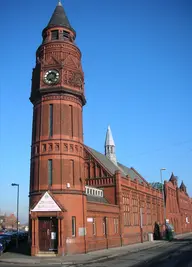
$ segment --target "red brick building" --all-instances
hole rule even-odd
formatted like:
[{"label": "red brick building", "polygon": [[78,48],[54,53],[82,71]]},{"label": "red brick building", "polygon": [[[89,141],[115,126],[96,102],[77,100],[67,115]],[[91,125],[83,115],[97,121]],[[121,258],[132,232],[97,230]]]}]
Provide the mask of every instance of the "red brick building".
[{"label": "red brick building", "polygon": [[[86,103],[84,92],[84,75],[81,64],[81,52],[75,43],[76,31],[71,27],[60,0],[47,26],[42,33],[43,40],[36,53],[36,65],[33,70],[31,95],[30,99],[33,105],[33,120],[30,181],[30,232],[32,245],[30,254],[35,255],[49,251],[62,255],[80,253],[85,253],[89,251],[140,242],[148,240],[148,233],[153,231],[155,221],[163,222],[163,200],[161,191],[152,188],[146,180],[133,168],[129,168],[117,162],[115,154],[115,147],[110,128],[108,128],[105,145],[105,156],[91,148],[84,145],[83,140],[82,108]],[[166,198],[168,209],[167,218],[176,223],[179,232],[191,231],[191,199],[187,196],[186,189],[182,186],[179,190],[171,179],[165,186]],[[189,220],[186,226],[186,216]]]},{"label": "red brick building", "polygon": [[165,182],[165,187],[166,209],[166,216],[169,220],[174,226],[177,233],[183,233],[192,231],[192,199],[188,196],[187,192],[186,187],[182,181],[181,185],[178,188],[177,179],[172,172],[171,179],[167,182]]}]

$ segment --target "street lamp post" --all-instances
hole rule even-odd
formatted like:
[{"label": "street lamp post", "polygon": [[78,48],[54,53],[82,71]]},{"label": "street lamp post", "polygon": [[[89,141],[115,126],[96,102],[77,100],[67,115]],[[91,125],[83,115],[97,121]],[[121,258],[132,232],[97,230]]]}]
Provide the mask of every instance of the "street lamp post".
[{"label": "street lamp post", "polygon": [[165,201],[165,197],[164,192],[165,194],[164,189],[164,187],[162,175],[162,171],[163,171],[167,170],[165,168],[161,168],[160,170],[160,174],[162,187],[162,191],[163,201],[163,205],[164,219],[164,223],[166,223],[166,208]]},{"label": "street lamp post", "polygon": [[10,184],[13,186],[17,186],[17,235],[16,244],[16,248],[18,248],[18,241],[19,233],[18,229],[19,221],[19,184],[14,183]]}]

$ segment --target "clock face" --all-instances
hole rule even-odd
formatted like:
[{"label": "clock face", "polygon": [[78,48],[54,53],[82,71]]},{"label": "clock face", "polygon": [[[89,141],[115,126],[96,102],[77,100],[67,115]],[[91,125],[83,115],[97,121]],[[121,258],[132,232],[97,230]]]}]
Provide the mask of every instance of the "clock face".
[{"label": "clock face", "polygon": [[56,84],[59,80],[59,72],[55,70],[50,70],[46,72],[44,76],[44,82],[49,85],[54,84]]}]

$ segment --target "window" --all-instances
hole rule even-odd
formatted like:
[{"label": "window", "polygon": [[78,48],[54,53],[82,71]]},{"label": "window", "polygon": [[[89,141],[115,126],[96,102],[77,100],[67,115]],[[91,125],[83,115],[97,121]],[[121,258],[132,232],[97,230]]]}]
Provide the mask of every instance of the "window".
[{"label": "window", "polygon": [[152,224],[151,215],[151,205],[148,201],[147,204],[147,225],[151,225]]},{"label": "window", "polygon": [[69,38],[69,32],[65,31],[63,31],[63,37],[65,38]]},{"label": "window", "polygon": [[96,235],[96,220],[97,219],[93,218],[93,235]]},{"label": "window", "polygon": [[51,103],[49,106],[49,136],[52,136],[53,134],[53,106]]},{"label": "window", "polygon": [[75,237],[76,235],[76,217],[74,216],[72,216],[72,236]]},{"label": "window", "polygon": [[132,194],[132,203],[133,219],[133,225],[139,225],[139,217],[138,202],[137,196],[136,194]]},{"label": "window", "polygon": [[52,159],[49,159],[48,162],[48,185],[51,186],[52,184]]},{"label": "window", "polygon": [[70,160],[70,171],[71,181],[74,186],[75,184],[75,180],[74,167],[74,160]]},{"label": "window", "polygon": [[107,219],[105,216],[103,219],[103,234],[106,235],[107,233]]},{"label": "window", "polygon": [[33,116],[33,126],[32,139],[33,143],[36,139],[36,127],[37,113],[36,109],[34,109]]},{"label": "window", "polygon": [[35,165],[33,159],[31,162],[31,174],[30,178],[31,184],[31,191],[34,190],[34,167]]},{"label": "window", "polygon": [[118,233],[118,218],[114,218],[114,232],[117,233]]},{"label": "window", "polygon": [[55,40],[59,39],[59,35],[58,30],[54,30],[52,31],[51,32],[51,40]]},{"label": "window", "polygon": [[124,193],[123,200],[124,217],[124,225],[128,226],[131,225],[131,218],[130,214],[131,210],[130,196],[129,193]]},{"label": "window", "polygon": [[71,105],[69,105],[70,111],[70,118],[71,130],[70,128],[71,132],[71,136],[73,137],[73,106]]}]

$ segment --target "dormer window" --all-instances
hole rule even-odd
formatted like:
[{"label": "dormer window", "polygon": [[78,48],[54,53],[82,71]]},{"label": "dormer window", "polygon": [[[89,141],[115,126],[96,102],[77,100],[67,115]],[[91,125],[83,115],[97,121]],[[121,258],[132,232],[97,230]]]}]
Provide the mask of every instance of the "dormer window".
[{"label": "dormer window", "polygon": [[59,38],[59,34],[58,30],[54,30],[52,31],[51,32],[51,40],[58,40]]}]

